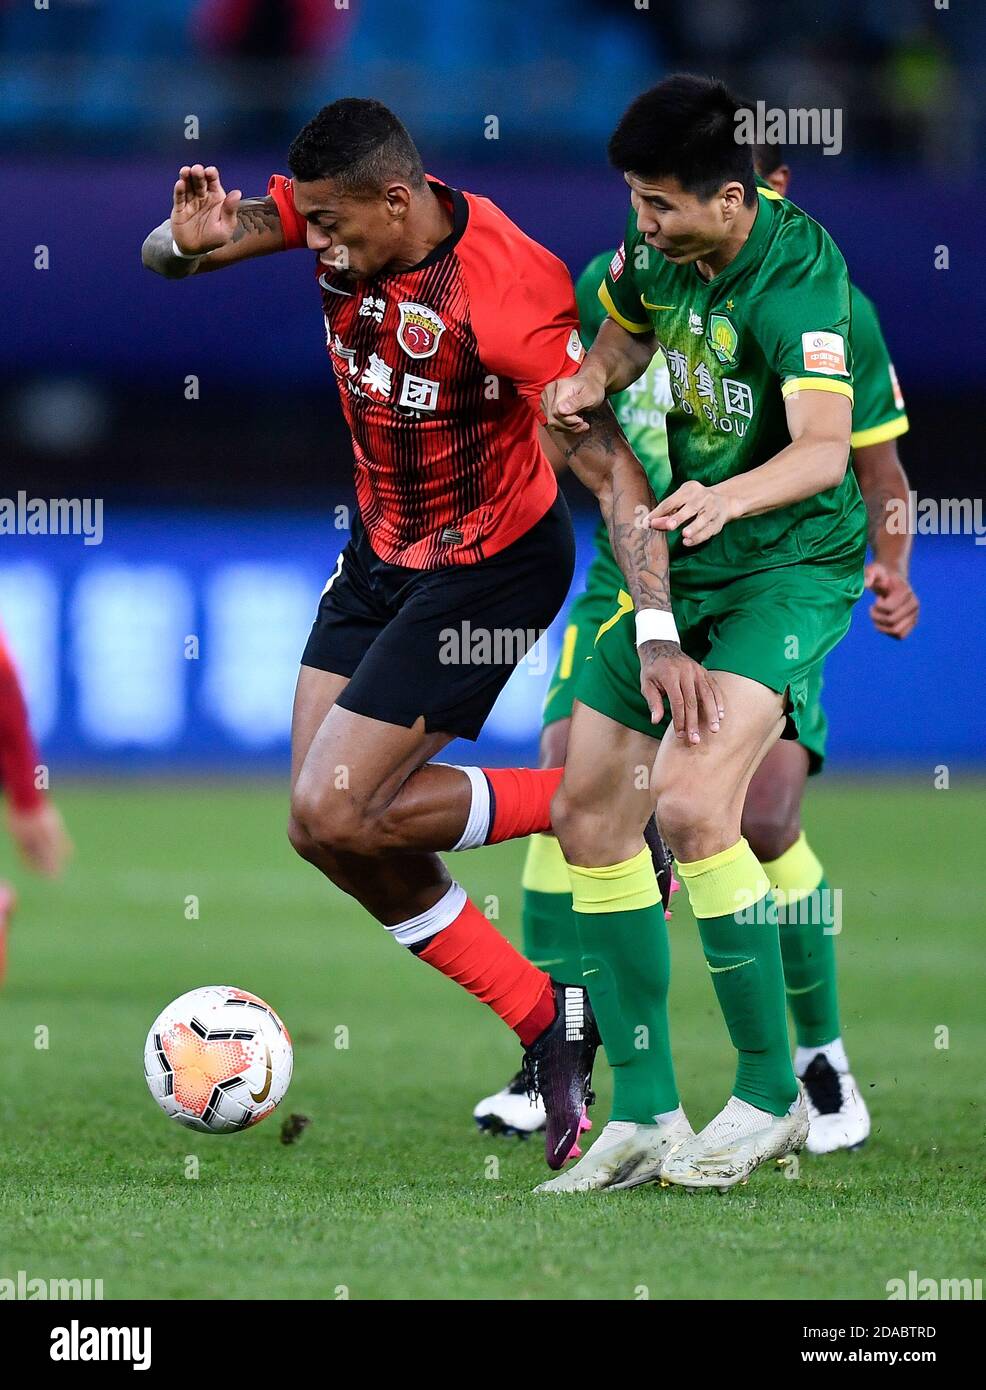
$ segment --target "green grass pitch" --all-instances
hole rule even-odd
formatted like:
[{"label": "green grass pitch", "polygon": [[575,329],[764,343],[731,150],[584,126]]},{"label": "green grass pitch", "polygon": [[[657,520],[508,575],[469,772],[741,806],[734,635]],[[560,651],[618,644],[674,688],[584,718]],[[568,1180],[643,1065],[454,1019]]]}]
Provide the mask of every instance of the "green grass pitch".
[{"label": "green grass pitch", "polygon": [[[0,1277],[102,1278],[106,1298],[487,1298],[528,1299],[743,1298],[884,1299],[890,1278],[982,1277],[983,1170],[982,839],[983,783],[937,791],[928,783],[824,781],[810,793],[806,823],[833,885],[843,890],[842,970],[844,1035],[875,1126],[864,1151],[801,1161],[797,1179],[774,1167],[724,1196],[647,1188],[623,1194],[545,1199],[530,1193],[546,1173],[540,1142],[498,1141],[475,1132],[470,1107],[514,1072],[519,1049],[491,1013],[395,945],[373,921],[292,854],[283,836],[284,790],[278,785],[78,784],[59,798],[79,848],[71,873],[55,887],[29,880],[0,847],[0,872],[15,877],[21,896],[6,990],[0,998]],[[251,1131],[226,1137],[199,1136],[166,1119],[147,1094],[140,1064],[144,1036],[159,1008],[188,987],[230,983],[261,994],[285,1017],[295,1042],[295,1077],[280,1113]],[[673,919],[673,1029],[683,1101],[697,1126],[727,1098],[731,1058],[688,908],[679,897]],[[471,893],[517,938],[521,845],[456,856],[455,870]],[[279,1143],[280,1117],[305,1113],[312,1123],[294,1147]],[[610,1084],[601,1063],[595,1128],[605,1120]],[[190,895],[199,898],[198,920],[185,918]]]}]

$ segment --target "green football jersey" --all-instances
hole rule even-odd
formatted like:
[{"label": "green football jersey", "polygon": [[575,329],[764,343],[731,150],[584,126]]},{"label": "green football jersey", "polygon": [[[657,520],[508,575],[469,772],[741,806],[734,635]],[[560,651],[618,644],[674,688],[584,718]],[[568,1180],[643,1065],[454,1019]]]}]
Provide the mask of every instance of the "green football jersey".
[{"label": "green football jersey", "polygon": [[[605,311],[631,333],[654,333],[668,363],[673,403],[667,417],[672,488],[693,478],[709,486],[762,465],[790,444],[784,401],[791,392],[808,389],[839,393],[853,401],[849,281],[844,259],[827,233],[800,209],[771,190],[761,188],[754,225],[738,255],[722,272],[705,282],[694,264],[675,266],[645,243],[631,210],[625,241],[611,261],[598,292]],[[774,511],[729,522],[721,533],[691,550],[681,546],[680,531],[669,536],[673,577],[679,589],[704,589],[752,572],[797,563],[861,564],[866,534],[865,510],[852,469],[836,487]]]},{"label": "green football jersey", "polygon": [[851,441],[853,448],[863,448],[900,436],[909,429],[904,399],[882,332],[875,306],[855,285],[851,285],[851,338],[855,395]]}]

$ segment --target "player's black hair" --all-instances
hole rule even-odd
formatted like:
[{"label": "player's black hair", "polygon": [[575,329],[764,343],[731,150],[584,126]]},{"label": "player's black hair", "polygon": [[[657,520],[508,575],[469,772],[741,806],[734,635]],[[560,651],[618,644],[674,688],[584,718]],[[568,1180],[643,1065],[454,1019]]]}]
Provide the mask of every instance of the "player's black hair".
[{"label": "player's black hair", "polygon": [[711,78],[687,74],[675,74],[636,98],[622,116],[608,144],[609,161],[617,168],[646,179],[674,177],[684,190],[708,201],[726,182],[737,181],[744,185],[746,205],[754,204],[757,196],[751,145],[736,140],[736,113],[743,106],[723,83]]},{"label": "player's black hair", "polygon": [[294,138],[288,151],[288,164],[293,176],[302,182],[331,178],[337,182],[343,193],[362,193],[378,189],[389,180],[399,177],[414,188],[424,187],[425,173],[418,150],[402,122],[383,104],[373,99],[343,98],[322,108]]},{"label": "player's black hair", "polygon": [[757,172],[764,178],[777,171],[779,167],[788,163],[786,149],[783,145],[770,144],[756,146],[754,152],[754,159]]}]

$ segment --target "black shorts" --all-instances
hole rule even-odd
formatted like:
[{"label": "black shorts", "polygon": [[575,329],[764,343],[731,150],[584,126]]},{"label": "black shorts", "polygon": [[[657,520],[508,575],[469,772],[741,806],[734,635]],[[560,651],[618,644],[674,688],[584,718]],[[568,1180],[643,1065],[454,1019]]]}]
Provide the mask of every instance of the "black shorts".
[{"label": "black shorts", "polygon": [[305,665],[351,678],[337,703],[348,710],[391,724],[410,727],[423,717],[425,730],[475,740],[511,672],[559,612],[572,582],[575,555],[574,536],[566,503],[560,493],[552,507],[526,534],[493,556],[474,563],[424,571],[386,563],[375,554],[357,515],[351,538],[323,595],[301,662]]}]

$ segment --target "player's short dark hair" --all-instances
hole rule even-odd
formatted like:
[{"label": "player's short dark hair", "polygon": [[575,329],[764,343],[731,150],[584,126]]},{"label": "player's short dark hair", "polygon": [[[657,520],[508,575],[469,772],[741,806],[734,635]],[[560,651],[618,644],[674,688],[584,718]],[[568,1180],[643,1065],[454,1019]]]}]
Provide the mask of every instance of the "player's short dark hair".
[{"label": "player's short dark hair", "polygon": [[424,187],[425,174],[420,155],[407,130],[397,116],[381,103],[373,99],[343,98],[322,108],[294,138],[288,151],[288,164],[293,176],[303,183],[330,178],[336,181],[344,193],[363,193],[378,189],[392,178],[403,179],[413,188]]},{"label": "player's short dark hair", "polygon": [[757,172],[764,178],[775,172],[783,165],[788,164],[786,148],[780,144],[757,145],[754,150],[754,159]]},{"label": "player's short dark hair", "polygon": [[736,141],[736,112],[743,106],[723,83],[711,78],[676,73],[636,98],[622,116],[608,144],[609,161],[617,168],[646,179],[669,177],[676,179],[684,190],[708,201],[726,182],[737,181],[744,185],[746,205],[752,205],[757,197],[751,145]]}]

